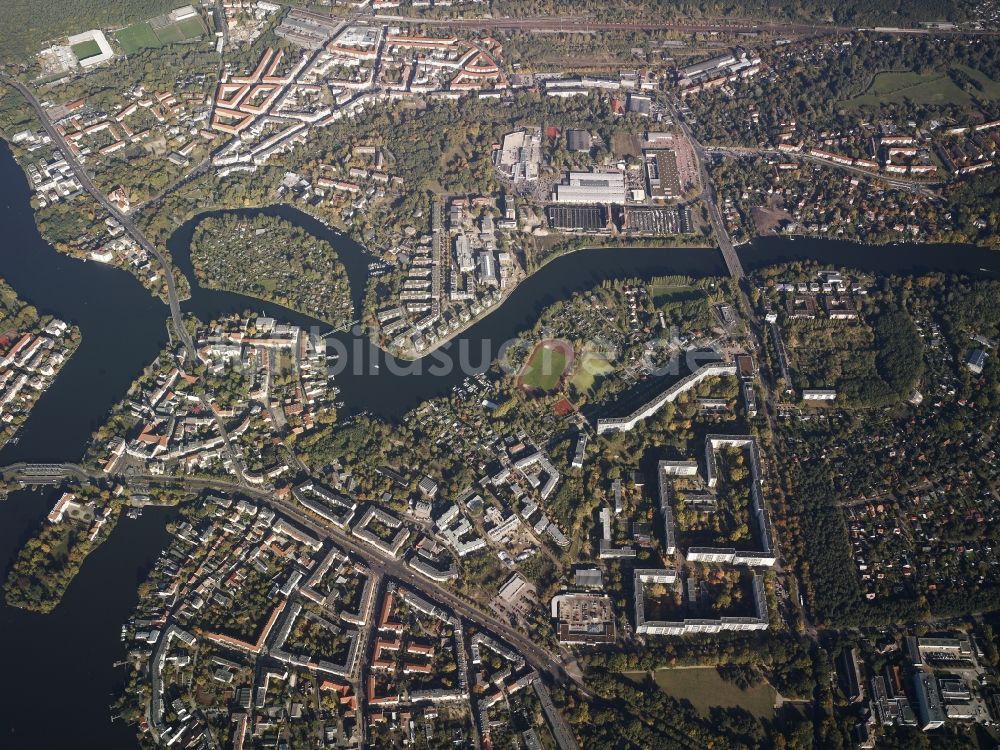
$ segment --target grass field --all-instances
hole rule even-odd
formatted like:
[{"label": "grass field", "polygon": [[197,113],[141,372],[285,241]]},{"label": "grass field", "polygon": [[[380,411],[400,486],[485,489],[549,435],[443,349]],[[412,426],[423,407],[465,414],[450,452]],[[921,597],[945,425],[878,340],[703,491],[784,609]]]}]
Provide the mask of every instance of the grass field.
[{"label": "grass field", "polygon": [[526,388],[549,392],[555,390],[571,362],[572,352],[568,347],[560,342],[543,342],[536,346],[519,376],[519,384]]},{"label": "grass field", "polygon": [[613,137],[612,142],[612,148],[616,157],[621,158],[625,156],[630,156],[638,158],[641,154],[642,144],[639,135],[621,132],[616,132]]},{"label": "grass field", "polygon": [[670,302],[680,302],[704,298],[704,293],[700,290],[694,287],[685,285],[663,285],[654,283],[649,285],[649,294],[654,304],[658,307]]},{"label": "grass field", "polygon": [[206,29],[200,17],[193,17],[179,22],[166,25],[158,28],[154,28],[154,32],[162,44],[168,44],[184,42],[199,38],[205,33]]},{"label": "grass field", "polygon": [[160,46],[160,42],[148,22],[142,22],[120,30],[115,34],[124,54],[130,54],[144,48],[155,48]]},{"label": "grass field", "polygon": [[115,35],[125,54],[129,54],[145,48],[155,48],[171,44],[185,42],[200,38],[205,34],[207,30],[200,16],[183,20],[178,23],[170,23],[154,28],[150,22],[141,22],[120,30]]},{"label": "grass field", "polygon": [[975,69],[965,65],[958,64],[953,66],[954,69],[962,72],[982,86],[981,97],[992,100],[1000,100],[1000,84],[979,71]]},{"label": "grass field", "polygon": [[[885,72],[877,74],[863,95],[844,101],[845,107],[877,106],[883,103],[902,103],[907,101],[920,105],[937,105],[946,104],[965,105],[971,103],[973,99],[1000,100],[1000,84],[974,69],[963,65],[954,65],[950,73],[938,73],[922,74],[911,71],[901,72]],[[966,75],[980,84],[981,90],[972,94],[953,80],[953,75],[961,79],[958,74]]]},{"label": "grass field", "polygon": [[94,56],[100,54],[101,50],[97,42],[93,40],[89,40],[84,42],[79,43],[72,46],[72,51],[78,60],[84,60]]},{"label": "grass field", "polygon": [[866,91],[860,96],[845,102],[846,107],[876,106],[886,103],[902,103],[909,101],[915,104],[950,104],[964,105],[971,101],[970,95],[955,84],[947,74],[921,74],[913,72],[884,72],[876,75]]},{"label": "grass field", "polygon": [[[695,667],[697,668],[671,669],[667,668],[659,669],[654,672],[654,679],[659,688],[669,695],[678,699],[690,701],[696,710],[703,715],[708,715],[710,708],[714,706],[729,707],[741,707],[760,719],[773,719],[776,691],[768,683],[761,683],[743,691],[734,683],[723,679],[715,667]],[[645,673],[633,673],[628,675],[638,681],[645,679]]]},{"label": "grass field", "polygon": [[571,384],[579,394],[585,394],[591,389],[598,378],[614,371],[614,367],[604,355],[588,351],[583,353],[578,362],[571,380]]}]

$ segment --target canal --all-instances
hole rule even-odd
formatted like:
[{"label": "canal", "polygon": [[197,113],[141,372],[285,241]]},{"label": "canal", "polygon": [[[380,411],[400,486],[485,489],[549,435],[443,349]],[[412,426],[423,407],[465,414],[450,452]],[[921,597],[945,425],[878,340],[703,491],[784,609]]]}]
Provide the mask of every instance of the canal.
[{"label": "canal", "polygon": [[[124,672],[112,666],[126,655],[118,631],[136,604],[136,585],[166,542],[165,521],[173,511],[151,508],[138,520],[123,520],[107,542],[89,558],[59,607],[51,615],[36,615],[0,605],[0,629],[5,647],[5,672],[0,691],[0,746],[42,748],[91,747],[106,750],[135,747],[132,728],[111,721],[109,706]],[[48,391],[39,400],[15,442],[0,450],[0,465],[20,461],[74,461],[80,459],[89,438],[134,379],[165,345],[168,310],[123,271],[62,256],[40,238],[33,219],[27,182],[5,144],[0,144],[0,273],[26,302],[81,327],[83,342]],[[608,278],[647,278],[666,274],[715,275],[725,272],[719,253],[696,249],[582,250],[550,263],[518,287],[502,305],[443,350],[455,362],[464,348],[471,363],[485,367],[500,343],[533,324],[542,309],[576,291],[585,290]],[[335,379],[347,414],[366,410],[392,420],[429,397],[447,394],[465,375],[459,368],[441,375],[441,352],[414,363],[399,362],[370,347],[363,337],[348,333],[335,335],[331,345],[345,350],[349,366]],[[847,243],[808,240],[766,239],[739,250],[747,270],[785,260],[806,258],[873,271],[906,273],[934,269],[998,276],[1000,256],[979,248],[903,246],[874,248]],[[201,289],[191,274],[187,248],[197,220],[182,224],[167,245],[192,282],[192,297],[182,307],[205,321],[230,312],[257,311],[309,328],[320,323],[286,309],[225,292]],[[24,490],[0,503],[0,561],[5,569],[53,503],[53,492]],[[356,244],[292,207],[276,206],[264,210],[295,222],[334,243],[349,274],[356,310],[360,310],[370,257]]]}]

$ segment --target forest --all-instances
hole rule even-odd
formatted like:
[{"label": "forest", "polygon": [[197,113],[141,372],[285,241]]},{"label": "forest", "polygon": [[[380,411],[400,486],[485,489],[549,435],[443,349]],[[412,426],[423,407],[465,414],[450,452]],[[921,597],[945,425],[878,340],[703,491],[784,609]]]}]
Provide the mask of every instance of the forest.
[{"label": "forest", "polygon": [[622,3],[615,3],[613,10],[598,0],[500,0],[494,4],[496,9],[507,15],[539,15],[599,12],[607,17],[624,19],[653,14],[670,18],[692,18],[720,16],[762,18],[777,20],[804,20],[831,21],[842,24],[875,24],[884,25],[887,17],[892,17],[897,25],[903,26],[930,20],[961,20],[967,18],[972,3],[965,0],[847,0],[832,5],[822,0],[794,0],[788,3],[777,0],[739,0],[735,2],[676,0],[664,3],[657,0],[632,0]]},{"label": "forest", "polygon": [[13,288],[8,285],[6,281],[0,278],[0,335],[14,334],[33,327],[38,323],[39,317],[36,308],[21,301]]},{"label": "forest", "polygon": [[[833,45],[827,40],[793,48],[777,48],[766,55],[770,81],[758,76],[737,84],[733,96],[721,97],[709,91],[688,99],[698,117],[697,129],[704,140],[745,142],[749,145],[768,138],[790,120],[794,120],[800,132],[813,132],[825,129],[839,129],[850,133],[858,126],[859,112],[844,104],[868,91],[876,74],[888,71],[910,71],[920,74],[951,74],[951,69],[966,66],[995,81],[1000,80],[1000,45],[971,43],[955,39],[913,38],[890,38],[874,34],[856,34],[845,44]],[[893,102],[888,96],[862,107],[863,114],[894,120],[912,118],[921,126],[944,117],[961,118],[976,110],[977,103],[997,108],[985,91],[972,92],[976,95],[971,102],[947,99],[935,103]],[[747,114],[759,110],[759,120],[752,123]]]},{"label": "forest", "polygon": [[31,0],[5,0],[3,11],[3,32],[0,36],[0,59],[11,62],[35,52],[47,41],[62,35],[78,33],[89,29],[124,25],[139,20],[143,20],[173,9],[183,4],[177,0],[54,0],[42,3]]}]

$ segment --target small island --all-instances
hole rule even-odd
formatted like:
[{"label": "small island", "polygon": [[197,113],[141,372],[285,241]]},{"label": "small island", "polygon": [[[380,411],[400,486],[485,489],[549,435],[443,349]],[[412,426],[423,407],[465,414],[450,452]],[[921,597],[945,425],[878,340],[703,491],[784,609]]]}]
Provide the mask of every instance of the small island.
[{"label": "small island", "polygon": [[196,226],[191,245],[191,261],[199,283],[206,287],[231,291],[275,303],[317,318],[340,328],[350,325],[352,312],[348,278],[334,248],[327,242],[280,218],[260,215],[251,218],[235,215],[207,217]]}]

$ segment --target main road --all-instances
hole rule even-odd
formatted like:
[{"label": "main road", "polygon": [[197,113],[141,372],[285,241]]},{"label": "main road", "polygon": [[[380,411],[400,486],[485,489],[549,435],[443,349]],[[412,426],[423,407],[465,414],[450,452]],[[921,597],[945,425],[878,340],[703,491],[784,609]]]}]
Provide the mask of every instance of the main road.
[{"label": "main road", "polygon": [[[71,463],[55,464],[16,463],[0,467],[0,475],[8,480],[20,480],[41,474],[81,480],[116,480],[128,485],[149,485],[172,486],[193,490],[212,490],[243,494],[267,505],[277,512],[303,526],[319,537],[355,554],[374,570],[405,583],[453,609],[470,621],[488,628],[514,645],[537,670],[547,672],[557,679],[580,680],[566,671],[564,662],[517,630],[449,589],[416,573],[401,560],[363,543],[343,530],[323,523],[306,514],[294,503],[278,498],[273,492],[247,487],[244,483],[225,479],[178,477],[144,474],[109,475],[102,471]],[[589,692],[580,682],[580,687]]]},{"label": "main road", "polygon": [[413,571],[403,561],[365,544],[339,528],[317,522],[290,502],[276,498],[273,494],[261,493],[257,497],[280,513],[308,529],[316,535],[357,556],[375,571],[405,583],[452,609],[470,621],[481,625],[501,636],[517,648],[531,665],[540,671],[547,672],[557,679],[565,680],[570,677],[560,660],[526,636],[491,614],[481,609],[449,589]]},{"label": "main road", "polygon": [[[198,363],[196,349],[190,333],[185,326],[172,267],[162,252],[149,241],[128,215],[121,211],[95,184],[62,135],[49,118],[48,114],[30,89],[18,80],[6,77],[0,79],[18,91],[26,100],[35,112],[47,134],[59,148],[81,185],[124,229],[132,239],[160,264],[163,271],[169,306],[175,332],[186,350],[188,366],[192,368]],[[202,406],[211,414],[223,439],[225,449],[240,483],[245,484],[245,477],[240,455],[233,447],[224,423],[205,398],[201,397]]]},{"label": "main road", "polygon": [[3,75],[0,80],[18,91],[25,99],[35,112],[45,131],[60,150],[77,179],[85,190],[120,224],[131,238],[160,264],[164,275],[170,312],[176,332],[186,350],[189,362],[196,363],[196,350],[190,334],[185,327],[178,297],[176,281],[172,268],[163,254],[142,233],[127,214],[123,213],[95,184],[62,135],[49,118],[48,114],[30,89],[18,80]]},{"label": "main road", "polygon": [[718,208],[714,186],[709,176],[706,164],[708,156],[705,149],[697,140],[675,104],[670,101],[669,108],[683,136],[689,141],[697,163],[701,185],[701,198],[706,206],[712,228],[731,276],[738,282],[744,277],[744,271]]}]

